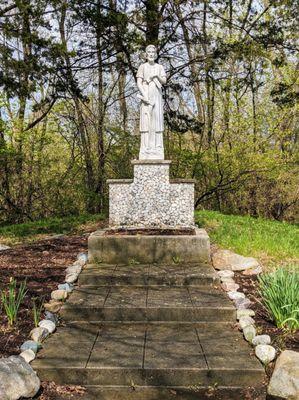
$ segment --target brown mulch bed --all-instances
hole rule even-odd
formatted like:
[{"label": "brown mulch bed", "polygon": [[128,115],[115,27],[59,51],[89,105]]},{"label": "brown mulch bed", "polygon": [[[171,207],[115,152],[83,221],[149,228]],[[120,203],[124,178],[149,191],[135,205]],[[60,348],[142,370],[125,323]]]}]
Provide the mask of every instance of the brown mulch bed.
[{"label": "brown mulch bed", "polygon": [[86,388],[79,386],[63,386],[57,385],[53,382],[42,382],[40,390],[33,400],[83,400],[86,392]]},{"label": "brown mulch bed", "polygon": [[0,289],[6,288],[10,278],[13,277],[19,282],[26,280],[27,284],[27,293],[18,315],[18,320],[16,326],[11,329],[8,328],[6,317],[2,311],[0,314],[0,357],[5,357],[19,353],[19,346],[26,340],[28,340],[28,336],[34,325],[32,309],[32,299],[37,297],[38,301],[49,300],[51,291],[57,288],[58,284],[64,281],[66,267],[75,261],[78,253],[87,250],[87,236],[63,236],[52,239],[44,240],[28,245],[20,245],[0,253]]}]

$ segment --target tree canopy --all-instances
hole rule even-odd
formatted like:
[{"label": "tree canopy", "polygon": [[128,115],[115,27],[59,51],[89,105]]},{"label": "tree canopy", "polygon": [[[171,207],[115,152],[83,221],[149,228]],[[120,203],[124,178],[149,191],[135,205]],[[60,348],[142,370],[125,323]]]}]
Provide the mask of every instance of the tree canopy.
[{"label": "tree canopy", "polygon": [[0,222],[19,222],[50,216],[106,211],[107,205],[107,178],[126,178],[132,175],[130,160],[137,157],[139,144],[138,129],[138,102],[136,98],[136,72],[147,44],[152,43],[158,45],[159,61],[166,68],[168,80],[165,90],[165,114],[166,126],[164,134],[166,158],[172,160],[172,174],[176,177],[190,177],[196,180],[195,208],[210,208],[222,211],[295,221],[298,211],[298,62],[296,55],[298,51],[297,2],[292,0],[206,0],[196,1],[168,0],[64,0],[4,0],[0,8]]}]

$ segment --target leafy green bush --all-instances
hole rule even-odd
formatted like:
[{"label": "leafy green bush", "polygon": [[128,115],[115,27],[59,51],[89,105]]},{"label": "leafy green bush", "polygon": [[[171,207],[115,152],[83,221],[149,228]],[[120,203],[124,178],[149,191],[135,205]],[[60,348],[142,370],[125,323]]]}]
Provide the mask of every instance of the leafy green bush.
[{"label": "leafy green bush", "polygon": [[20,305],[22,302],[27,292],[26,289],[26,281],[23,281],[20,285],[18,290],[17,287],[17,283],[14,278],[10,278],[10,283],[9,281],[8,289],[1,291],[1,299],[5,312],[7,316],[9,325],[11,326],[15,324]]},{"label": "leafy green bush", "polygon": [[265,273],[259,277],[259,292],[262,298],[263,303],[270,317],[279,328],[284,328],[290,330],[295,330],[299,328],[299,271],[292,267],[286,268],[280,268],[270,273]]}]

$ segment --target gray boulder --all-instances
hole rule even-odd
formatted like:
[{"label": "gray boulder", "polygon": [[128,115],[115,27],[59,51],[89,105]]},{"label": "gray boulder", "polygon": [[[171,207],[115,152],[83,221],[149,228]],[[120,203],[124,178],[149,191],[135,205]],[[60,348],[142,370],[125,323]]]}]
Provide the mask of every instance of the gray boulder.
[{"label": "gray boulder", "polygon": [[243,330],[243,334],[245,338],[248,342],[252,343],[253,338],[256,336],[256,331],[254,326],[252,325],[246,325]]},{"label": "gray boulder", "polygon": [[255,321],[254,323],[253,317],[252,319],[250,316],[244,316],[240,318],[239,323],[242,330],[246,327],[250,325],[254,325]]},{"label": "gray boulder", "polygon": [[226,279],[233,278],[234,276],[234,272],[230,270],[221,270],[217,272],[218,276],[222,279]]},{"label": "gray boulder", "polygon": [[74,274],[78,274],[77,275],[81,272],[82,268],[82,266],[78,264],[74,264],[66,268],[65,273],[66,271],[66,275]]},{"label": "gray boulder", "polygon": [[58,319],[57,315],[49,311],[45,311],[44,315],[46,320],[48,320],[52,321],[56,326],[57,324],[59,319]]},{"label": "gray boulder", "polygon": [[87,253],[82,253],[84,252],[80,253],[79,253],[77,257],[77,261],[81,266],[82,264],[82,266],[86,264],[88,260],[88,256]]},{"label": "gray boulder", "polygon": [[57,301],[64,300],[67,298],[68,294],[68,292],[64,290],[60,290],[58,289],[51,292],[51,298],[54,300],[59,300]]},{"label": "gray boulder", "polygon": [[66,275],[65,282],[68,283],[72,284],[76,282],[78,278],[78,274],[76,273],[67,273]]},{"label": "gray boulder", "polygon": [[261,274],[263,271],[262,267],[259,265],[258,267],[250,269],[247,269],[241,273],[244,275],[247,276],[252,276]]},{"label": "gray boulder", "polygon": [[2,251],[10,249],[11,247],[6,245],[0,244],[0,251]]},{"label": "gray boulder", "polygon": [[294,400],[299,400],[299,353],[291,350],[286,350],[281,353],[276,362],[274,371],[270,380],[268,388],[268,395],[275,396],[283,399]]},{"label": "gray boulder", "polygon": [[243,299],[245,299],[245,294],[241,292],[233,291],[231,291],[227,293],[229,298],[232,300]]},{"label": "gray boulder", "polygon": [[276,351],[274,347],[269,345],[260,344],[255,347],[255,352],[256,356],[262,363],[266,365],[268,364],[275,359],[276,353]]},{"label": "gray boulder", "polygon": [[247,316],[251,317],[255,316],[255,312],[253,310],[249,309],[238,309],[237,312],[237,318],[239,321],[241,317]]},{"label": "gray boulder", "polygon": [[38,343],[32,340],[27,340],[29,341],[25,341],[21,346],[20,349],[22,352],[27,350],[29,349],[33,351],[35,354],[39,350],[40,346]]},{"label": "gray boulder", "polygon": [[40,343],[46,339],[49,335],[49,331],[46,329],[42,327],[36,327],[30,332],[30,336],[32,340],[38,343]]},{"label": "gray boulder", "polygon": [[26,350],[19,354],[21,355],[20,356],[28,363],[29,363],[33,360],[35,359],[35,354],[33,350],[29,349]]},{"label": "gray boulder", "polygon": [[253,339],[252,344],[255,346],[263,344],[264,345],[270,345],[271,341],[271,339],[269,335],[258,335]]},{"label": "gray boulder", "polygon": [[18,356],[12,356],[8,358],[4,358],[0,359],[0,392],[1,400],[16,400],[22,397],[29,398],[35,396],[38,391],[40,387],[40,381],[36,373],[28,363],[22,357]]},{"label": "gray boulder", "polygon": [[243,309],[241,310],[248,309],[251,305],[251,301],[247,298],[246,297],[242,299],[235,299],[234,302],[237,309],[239,310]]},{"label": "gray boulder", "polygon": [[62,283],[64,284],[59,284],[58,286],[58,290],[63,290],[67,292],[67,293],[71,293],[73,291],[74,287],[74,285],[69,283]]},{"label": "gray boulder", "polygon": [[56,327],[56,325],[53,321],[49,320],[41,320],[39,323],[39,327],[46,329],[49,333],[53,333],[55,331]]},{"label": "gray boulder", "polygon": [[233,281],[229,282],[223,282],[221,285],[223,289],[227,292],[237,291],[238,290],[240,286]]},{"label": "gray boulder", "polygon": [[249,269],[254,269],[259,266],[259,262],[255,258],[251,257],[245,257],[237,254],[229,250],[219,250],[213,254],[212,258],[213,264],[215,269],[221,270],[242,271]]}]

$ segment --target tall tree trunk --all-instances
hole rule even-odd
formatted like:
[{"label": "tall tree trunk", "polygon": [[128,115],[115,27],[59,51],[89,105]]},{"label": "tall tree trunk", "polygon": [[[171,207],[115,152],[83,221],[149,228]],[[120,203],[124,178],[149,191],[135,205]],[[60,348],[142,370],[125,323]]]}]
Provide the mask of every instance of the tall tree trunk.
[{"label": "tall tree trunk", "polygon": [[102,49],[102,35],[103,31],[102,18],[102,1],[98,0],[97,7],[96,32],[97,60],[98,68],[97,66],[98,80],[98,94],[97,98],[98,114],[97,137],[98,165],[97,193],[99,197],[98,201],[99,199],[97,210],[98,212],[102,212],[104,209],[104,195],[105,173],[105,158],[104,135],[104,116],[103,93],[103,72]]},{"label": "tall tree trunk", "polygon": [[[250,76],[250,85],[252,101],[252,122],[253,144],[253,148],[254,152],[258,152],[257,145],[257,124],[256,117],[257,119],[256,104],[256,93],[254,77],[254,73],[255,72],[251,71]],[[254,217],[258,217],[258,195],[257,195],[259,184],[259,177],[256,171],[253,175],[252,187],[250,191],[250,215]]]},{"label": "tall tree trunk", "polygon": [[125,92],[126,78],[126,73],[121,55],[117,55],[117,63],[119,67],[118,89],[119,97],[120,111],[122,122],[122,129],[127,132],[127,126],[128,112],[126,98]]},{"label": "tall tree trunk", "polygon": [[198,77],[199,74],[196,65],[194,50],[192,47],[191,41],[188,29],[186,25],[185,20],[183,15],[179,3],[176,8],[177,12],[179,18],[183,33],[185,45],[187,50],[189,61],[191,76],[191,80],[193,87],[193,91],[196,104],[197,108],[197,115],[198,121],[204,124],[205,122],[205,118],[203,102],[202,98],[201,89]]},{"label": "tall tree trunk", "polygon": [[[31,5],[30,0],[24,0],[18,4],[19,11],[21,18],[21,39],[24,65],[20,73],[20,78],[19,105],[17,123],[16,151],[17,151],[16,160],[16,171],[18,186],[18,190],[16,196],[17,200],[16,201],[19,210],[23,209],[25,205],[25,181],[23,168],[25,167],[23,162],[24,158],[23,150],[24,142],[24,129],[25,115],[28,95],[29,93],[29,75],[31,52],[31,38],[30,15],[30,9]],[[24,217],[20,214],[16,219],[17,221],[22,222]]]},{"label": "tall tree trunk", "polygon": [[[229,75],[225,84],[224,92],[224,111],[223,116],[224,126],[224,130],[228,139],[228,141],[230,148],[232,147],[230,135],[230,123],[231,101],[231,96],[232,80],[233,60],[230,58],[228,61],[228,73]],[[229,0],[228,7],[229,32],[228,33],[230,40],[232,36],[233,9],[233,5],[232,0]]]},{"label": "tall tree trunk", "polygon": [[202,25],[203,33],[203,40],[202,45],[205,57],[204,65],[205,73],[205,84],[207,100],[206,104],[206,121],[205,128],[207,141],[210,146],[212,139],[213,135],[214,115],[214,106],[215,88],[215,84],[211,76],[210,69],[211,68],[210,63],[210,59],[208,53],[208,49],[207,42],[208,44],[207,25],[207,19],[208,7],[207,0],[204,1],[203,16],[203,27]]},{"label": "tall tree trunk", "polygon": [[67,87],[73,99],[74,103],[79,130],[80,143],[83,151],[83,157],[85,165],[85,171],[87,190],[88,190],[87,203],[86,205],[88,212],[95,212],[94,204],[94,200],[92,195],[95,191],[95,182],[94,171],[91,154],[91,151],[88,138],[88,133],[86,127],[83,113],[79,97],[78,97],[76,85],[73,75],[70,59],[68,53],[68,48],[65,31],[65,24],[67,9],[67,4],[68,3],[64,2],[61,7],[61,15],[59,23],[59,28],[61,41],[64,51],[64,58],[66,65],[66,73]]},{"label": "tall tree trunk", "polygon": [[[123,40],[122,35],[125,35],[124,28],[120,23],[120,26],[116,25],[115,28],[115,48],[117,53],[116,57],[117,61],[117,70],[119,74],[118,81],[118,91],[120,112],[122,123],[122,129],[127,132],[127,126],[128,112],[125,92],[126,78],[126,72],[124,56],[125,57],[124,51]],[[112,12],[116,14],[118,12],[116,2],[115,0],[110,0],[109,3]]]},{"label": "tall tree trunk", "polygon": [[2,197],[4,206],[7,208],[6,215],[11,216],[11,211],[10,203],[6,200],[11,198],[10,192],[9,171],[7,151],[7,148],[4,133],[4,125],[5,127],[4,121],[2,117],[1,106],[0,108],[0,180],[1,184],[0,189],[0,196]]}]

